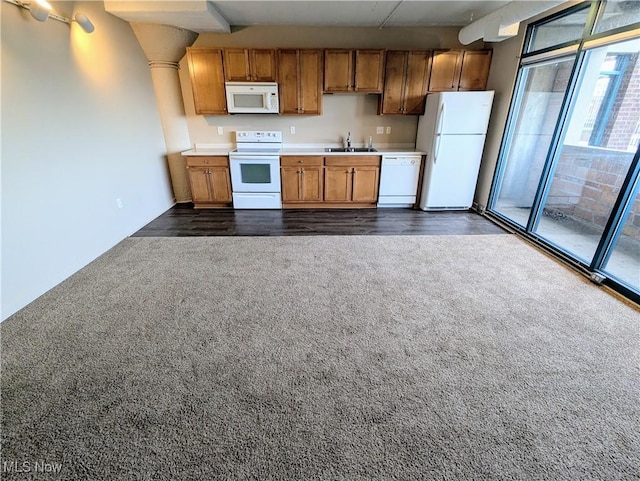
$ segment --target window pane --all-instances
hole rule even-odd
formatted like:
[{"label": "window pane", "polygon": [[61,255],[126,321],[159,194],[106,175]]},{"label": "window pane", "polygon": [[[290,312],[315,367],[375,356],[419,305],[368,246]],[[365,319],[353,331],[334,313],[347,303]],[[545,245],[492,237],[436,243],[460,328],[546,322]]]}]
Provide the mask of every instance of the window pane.
[{"label": "window pane", "polygon": [[609,1],[605,6],[605,9],[602,15],[597,19],[594,31],[594,33],[599,33],[640,22],[640,3],[638,0]]},{"label": "window pane", "polygon": [[574,57],[564,60],[523,68],[522,73],[525,84],[524,91],[520,100],[513,136],[507,154],[503,178],[494,209],[522,226],[526,226],[557,121],[568,84],[574,61]]},{"label": "window pane", "polygon": [[532,33],[529,45],[525,52],[529,53],[575,40],[580,39],[583,35],[589,12],[589,4],[583,8],[570,14],[562,16],[553,20],[538,24],[532,27]]},{"label": "window pane", "polygon": [[638,145],[638,123],[640,119],[640,82],[640,39],[597,48],[589,52],[577,90],[573,109],[569,119],[567,131],[557,159],[557,164],[539,224],[535,232],[588,264],[592,259],[632,161]]},{"label": "window pane", "polygon": [[630,211],[622,228],[621,233],[616,241],[611,254],[603,269],[606,272],[628,284],[637,291],[640,291],[640,196],[636,193],[635,200],[631,205]]}]

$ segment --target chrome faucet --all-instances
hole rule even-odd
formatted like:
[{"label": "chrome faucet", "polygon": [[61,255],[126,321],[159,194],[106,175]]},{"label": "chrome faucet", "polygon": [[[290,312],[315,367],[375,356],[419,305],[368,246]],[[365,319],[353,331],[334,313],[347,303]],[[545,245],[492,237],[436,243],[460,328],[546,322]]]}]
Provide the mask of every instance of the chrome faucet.
[{"label": "chrome faucet", "polygon": [[351,134],[352,133],[348,132],[348,135],[346,139],[346,146],[349,150],[351,147]]}]

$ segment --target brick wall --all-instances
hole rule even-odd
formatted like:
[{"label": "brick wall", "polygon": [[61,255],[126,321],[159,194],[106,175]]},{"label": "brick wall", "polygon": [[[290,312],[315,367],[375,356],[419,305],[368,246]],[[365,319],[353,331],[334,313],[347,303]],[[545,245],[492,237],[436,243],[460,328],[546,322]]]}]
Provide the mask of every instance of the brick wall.
[{"label": "brick wall", "polygon": [[[565,145],[562,150],[545,208],[552,212],[559,212],[580,221],[596,225],[602,228],[606,223],[630,165],[633,153],[600,148]],[[636,199],[633,205],[623,233],[640,239],[640,199]]]},{"label": "brick wall", "polygon": [[612,113],[605,129],[602,141],[601,146],[609,149],[628,150],[631,137],[634,133],[640,119],[640,68],[639,55],[635,54],[629,59],[615,100],[612,106]]}]

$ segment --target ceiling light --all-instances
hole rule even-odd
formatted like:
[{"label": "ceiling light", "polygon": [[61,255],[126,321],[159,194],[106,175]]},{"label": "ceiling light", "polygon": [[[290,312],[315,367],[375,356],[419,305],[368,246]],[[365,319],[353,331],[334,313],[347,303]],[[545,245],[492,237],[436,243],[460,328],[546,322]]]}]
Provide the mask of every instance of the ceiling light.
[{"label": "ceiling light", "polygon": [[94,25],[86,15],[80,12],[75,14],[74,19],[83,30],[84,32],[88,33],[92,33],[95,29]]},{"label": "ceiling light", "polygon": [[35,0],[29,4],[29,8],[31,16],[38,21],[43,22],[49,17],[49,14],[52,9],[51,5],[45,0]]}]

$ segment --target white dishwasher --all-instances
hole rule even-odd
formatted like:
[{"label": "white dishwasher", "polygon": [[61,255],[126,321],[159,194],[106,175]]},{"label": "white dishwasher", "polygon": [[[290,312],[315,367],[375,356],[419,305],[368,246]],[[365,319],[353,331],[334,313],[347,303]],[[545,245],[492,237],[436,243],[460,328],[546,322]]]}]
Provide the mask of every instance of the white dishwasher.
[{"label": "white dishwasher", "polygon": [[393,154],[393,155],[382,155],[380,179],[379,196],[377,207],[406,207],[413,207],[416,202],[417,189],[419,177],[421,161],[422,156],[419,154]]}]

